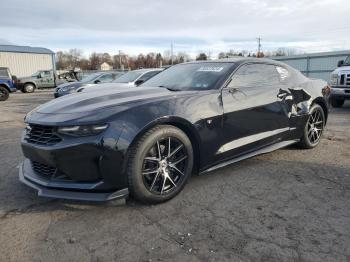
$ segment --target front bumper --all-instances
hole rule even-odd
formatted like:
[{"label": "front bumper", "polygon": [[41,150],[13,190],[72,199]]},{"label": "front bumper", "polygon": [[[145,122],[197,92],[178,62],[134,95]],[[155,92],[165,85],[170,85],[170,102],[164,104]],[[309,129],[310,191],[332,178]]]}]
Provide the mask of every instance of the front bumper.
[{"label": "front bumper", "polygon": [[55,99],[56,98],[61,97],[67,95],[71,93],[70,91],[55,91],[54,94]]},{"label": "front bumper", "polygon": [[333,86],[331,91],[330,98],[344,99],[345,100],[350,99],[350,88],[343,87]]},{"label": "front bumper", "polygon": [[27,159],[20,165],[19,172],[19,180],[23,183],[32,188],[38,191],[38,196],[73,200],[96,201],[105,201],[119,199],[128,197],[128,189],[126,188],[119,190],[111,192],[94,192],[93,189],[100,187],[101,182],[93,183],[80,183],[58,182],[50,181],[39,176],[35,173],[31,166],[29,158]]},{"label": "front bumper", "polygon": [[[20,174],[20,180],[29,186],[38,190],[40,195],[51,197],[71,199],[103,201],[127,196],[127,177],[123,169],[125,156],[123,152],[118,149],[118,140],[121,130],[111,127],[102,134],[94,136],[81,137],[59,136],[63,139],[53,145],[39,145],[32,142],[28,142],[27,132],[25,130],[22,135],[21,145],[25,160],[21,167]],[[48,136],[46,132],[43,136]]]}]

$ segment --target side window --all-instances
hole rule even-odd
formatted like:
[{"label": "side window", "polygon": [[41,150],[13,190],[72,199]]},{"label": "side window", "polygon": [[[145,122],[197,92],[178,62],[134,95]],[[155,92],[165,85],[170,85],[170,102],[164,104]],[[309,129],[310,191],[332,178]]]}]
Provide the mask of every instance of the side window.
[{"label": "side window", "polygon": [[0,78],[3,77],[4,78],[8,78],[9,76],[7,69],[0,69]]},{"label": "side window", "polygon": [[146,81],[160,72],[161,71],[150,71],[152,72],[148,72],[141,76],[138,80]]},{"label": "side window", "polygon": [[282,82],[283,82],[287,81],[290,76],[290,74],[288,70],[282,67],[278,66],[276,66],[276,69],[279,75],[281,83]]},{"label": "side window", "polygon": [[98,79],[100,82],[101,83],[107,83],[112,81],[113,80],[113,76],[111,74],[107,74],[102,76]]},{"label": "side window", "polygon": [[265,64],[247,64],[249,65],[244,65],[237,70],[233,76],[231,81],[228,86],[235,88],[258,88],[269,87],[277,84],[280,82],[279,75],[275,67],[276,66]]},{"label": "side window", "polygon": [[50,77],[50,71],[42,71],[41,74],[42,79],[43,78]]}]

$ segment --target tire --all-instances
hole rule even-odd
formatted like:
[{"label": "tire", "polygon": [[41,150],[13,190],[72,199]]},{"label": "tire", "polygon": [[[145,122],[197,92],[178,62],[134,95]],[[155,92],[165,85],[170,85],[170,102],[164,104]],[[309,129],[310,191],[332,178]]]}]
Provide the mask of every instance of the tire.
[{"label": "tire", "polygon": [[24,93],[32,93],[34,92],[36,88],[34,84],[28,83],[24,84],[24,85],[21,91]]},{"label": "tire", "polygon": [[338,99],[332,98],[331,101],[331,105],[335,108],[341,108],[343,105],[345,101],[344,99]]},{"label": "tire", "polygon": [[317,104],[315,104],[311,107],[309,117],[306,123],[303,131],[303,135],[299,143],[300,148],[309,149],[316,147],[319,143],[322,136],[325,125],[325,114],[322,107]]},{"label": "tire", "polygon": [[[159,125],[147,131],[131,148],[128,159],[127,166],[127,172],[130,195],[139,201],[150,204],[154,204],[164,202],[174,197],[182,190],[191,174],[193,166],[193,150],[192,145],[188,137],[182,130],[170,125]],[[170,139],[170,148],[169,145],[169,137]]]},{"label": "tire", "polygon": [[6,101],[9,97],[9,91],[7,90],[8,89],[2,86],[0,86],[0,101]]}]

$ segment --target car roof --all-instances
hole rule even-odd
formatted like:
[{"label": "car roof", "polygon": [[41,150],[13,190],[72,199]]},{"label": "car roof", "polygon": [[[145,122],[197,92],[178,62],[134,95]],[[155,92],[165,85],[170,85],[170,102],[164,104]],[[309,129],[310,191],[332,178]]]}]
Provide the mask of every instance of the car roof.
[{"label": "car roof", "polygon": [[241,63],[249,62],[266,63],[270,63],[278,65],[286,65],[283,63],[279,62],[275,60],[263,58],[246,57],[242,57],[238,56],[238,57],[227,58],[210,60],[202,60],[187,62],[188,63]]},{"label": "car roof", "polygon": [[[140,69],[132,70],[133,71],[138,72],[142,72],[146,73],[144,72],[158,71],[162,71],[165,69],[163,68],[144,68]],[[130,70],[129,72],[131,72]]]}]

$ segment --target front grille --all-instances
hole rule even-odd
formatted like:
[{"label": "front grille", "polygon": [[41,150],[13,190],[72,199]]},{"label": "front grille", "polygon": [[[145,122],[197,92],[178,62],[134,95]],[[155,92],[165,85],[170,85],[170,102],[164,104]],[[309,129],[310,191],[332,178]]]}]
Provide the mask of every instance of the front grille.
[{"label": "front grille", "polygon": [[350,86],[350,73],[342,73],[341,75],[340,73],[339,81],[339,85],[344,86]]},{"label": "front grille", "polygon": [[40,145],[53,145],[63,140],[62,139],[62,138],[57,135],[55,131],[55,127],[38,125],[29,125],[26,129],[25,140],[30,143]]},{"label": "front grille", "polygon": [[53,181],[72,181],[72,179],[65,174],[61,172],[61,171],[54,167],[46,165],[36,161],[31,161],[31,164],[32,168],[36,174],[47,179],[49,179]]},{"label": "front grille", "polygon": [[35,172],[39,175],[49,178],[50,178],[54,176],[57,170],[55,167],[53,167],[43,164],[40,163],[35,161],[31,161],[32,167]]}]

